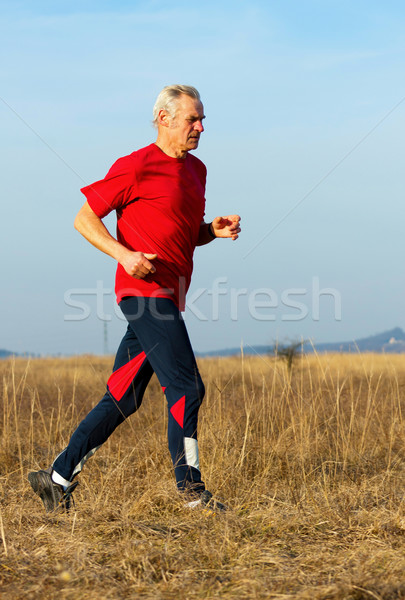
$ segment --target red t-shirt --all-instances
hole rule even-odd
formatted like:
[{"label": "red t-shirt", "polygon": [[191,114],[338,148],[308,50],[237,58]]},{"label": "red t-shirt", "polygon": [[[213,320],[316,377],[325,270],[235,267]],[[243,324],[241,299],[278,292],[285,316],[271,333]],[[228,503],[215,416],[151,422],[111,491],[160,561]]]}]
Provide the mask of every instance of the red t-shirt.
[{"label": "red t-shirt", "polygon": [[154,143],[117,160],[103,179],[81,189],[93,211],[102,219],[113,210],[117,210],[117,240],[131,250],[158,254],[153,263],[157,271],[141,279],[132,278],[118,263],[115,289],[118,303],[125,296],[165,297],[173,299],[180,310],[184,310],[186,293],[190,283],[193,266],[193,254],[198,238],[200,225],[204,215],[205,197],[206,167],[200,160],[189,153],[185,159],[170,158]]}]

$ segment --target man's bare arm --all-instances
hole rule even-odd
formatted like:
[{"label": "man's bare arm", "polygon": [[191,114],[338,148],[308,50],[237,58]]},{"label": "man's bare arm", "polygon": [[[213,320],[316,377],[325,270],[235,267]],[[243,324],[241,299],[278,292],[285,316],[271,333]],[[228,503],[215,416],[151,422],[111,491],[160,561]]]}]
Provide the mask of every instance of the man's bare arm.
[{"label": "man's bare arm", "polygon": [[236,240],[241,230],[240,223],[240,215],[229,215],[224,217],[216,217],[212,222],[207,224],[203,221],[200,225],[199,235],[197,243],[197,246],[205,245],[216,238],[231,238],[232,240]]},{"label": "man's bare arm", "polygon": [[130,250],[118,242],[109,232],[100,218],[96,215],[86,201],[76,216],[74,223],[75,228],[93,245],[98,249],[110,256],[119,262],[128,274],[137,279],[141,279],[150,273],[154,273],[156,269],[150,261],[156,258],[157,254],[145,254],[141,252]]}]

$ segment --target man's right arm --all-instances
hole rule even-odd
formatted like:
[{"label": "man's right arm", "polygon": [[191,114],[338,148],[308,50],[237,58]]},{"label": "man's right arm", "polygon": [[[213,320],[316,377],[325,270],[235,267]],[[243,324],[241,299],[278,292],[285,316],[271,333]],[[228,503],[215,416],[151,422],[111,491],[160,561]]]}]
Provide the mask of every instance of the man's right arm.
[{"label": "man's right arm", "polygon": [[110,256],[119,262],[128,274],[137,279],[141,279],[150,273],[154,273],[156,270],[151,261],[156,258],[157,254],[143,254],[145,253],[130,250],[118,242],[109,232],[99,217],[95,213],[86,201],[76,216],[74,223],[74,227],[93,245],[98,249]]}]

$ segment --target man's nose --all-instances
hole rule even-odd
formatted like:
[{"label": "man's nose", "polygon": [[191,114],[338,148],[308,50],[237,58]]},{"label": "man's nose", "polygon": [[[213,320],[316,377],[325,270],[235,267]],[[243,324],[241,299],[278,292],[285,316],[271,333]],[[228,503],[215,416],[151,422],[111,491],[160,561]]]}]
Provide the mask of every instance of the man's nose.
[{"label": "man's nose", "polygon": [[200,133],[202,133],[204,131],[204,127],[203,126],[202,121],[196,121],[194,125],[194,129]]}]

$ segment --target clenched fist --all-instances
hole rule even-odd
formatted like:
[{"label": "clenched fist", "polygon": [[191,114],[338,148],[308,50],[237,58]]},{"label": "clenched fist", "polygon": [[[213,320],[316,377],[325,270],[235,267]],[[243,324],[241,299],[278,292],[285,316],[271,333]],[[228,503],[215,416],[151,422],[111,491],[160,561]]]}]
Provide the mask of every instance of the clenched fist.
[{"label": "clenched fist", "polygon": [[156,268],[154,266],[151,261],[157,258],[157,254],[153,254],[138,252],[130,252],[125,257],[122,261],[121,264],[125,270],[128,274],[136,279],[142,279],[148,275],[156,272]]}]

